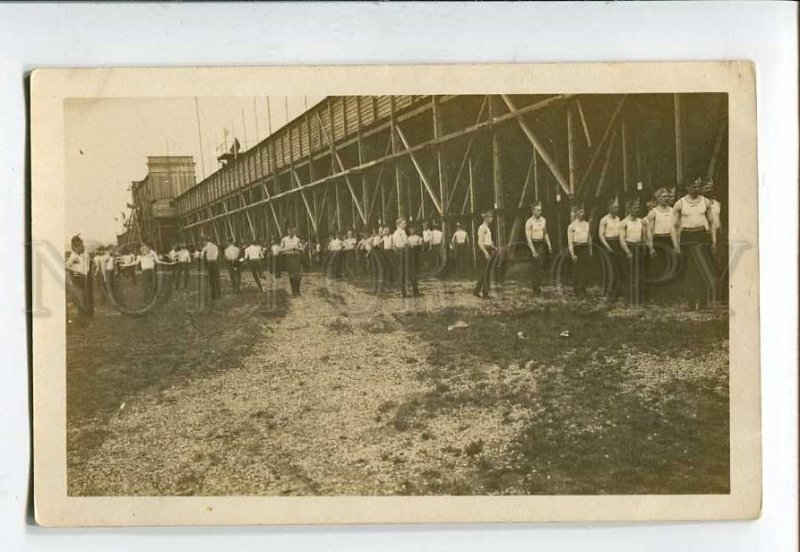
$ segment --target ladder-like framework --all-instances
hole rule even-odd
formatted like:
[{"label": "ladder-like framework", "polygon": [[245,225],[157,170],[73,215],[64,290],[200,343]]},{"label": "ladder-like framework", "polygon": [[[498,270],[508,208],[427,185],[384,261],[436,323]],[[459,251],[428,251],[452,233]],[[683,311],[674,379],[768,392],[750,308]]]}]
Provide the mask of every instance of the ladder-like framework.
[{"label": "ladder-like framework", "polygon": [[447,236],[458,221],[474,234],[479,212],[489,208],[496,209],[496,235],[501,246],[522,239],[522,226],[532,201],[541,200],[556,246],[563,245],[571,208],[580,202],[595,216],[602,214],[607,198],[637,195],[646,201],[659,186],[683,188],[695,176],[713,177],[724,205],[727,198],[727,102],[726,94],[641,94],[633,95],[549,95],[369,96],[328,97],[175,199],[182,222],[182,240],[197,243],[204,234],[222,242],[229,238],[262,243],[276,239],[293,223],[301,236],[325,242],[331,233],[349,228],[369,231],[400,216],[440,222]]}]

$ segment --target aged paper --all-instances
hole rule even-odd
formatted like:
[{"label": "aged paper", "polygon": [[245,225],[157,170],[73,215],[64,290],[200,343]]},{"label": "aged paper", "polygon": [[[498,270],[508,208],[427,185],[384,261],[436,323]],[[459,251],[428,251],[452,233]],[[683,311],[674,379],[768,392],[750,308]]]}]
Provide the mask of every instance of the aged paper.
[{"label": "aged paper", "polygon": [[[761,486],[756,126],[754,67],[746,62],[228,68],[38,69],[31,78],[34,397],[34,485],[36,520],[44,526],[251,524],[321,524],[746,519],[760,514]],[[595,431],[620,438],[613,412],[600,426],[577,415],[570,427],[549,428],[527,422],[549,408],[542,387],[567,380],[581,390],[579,379],[550,364],[537,369],[536,352],[552,346],[580,356],[586,335],[580,316],[595,317],[607,290],[590,282],[588,300],[574,280],[584,258],[570,249],[581,232],[569,222],[583,208],[595,226],[610,199],[633,215],[626,227],[632,260],[647,240],[634,238],[651,207],[638,204],[679,182],[670,207],[688,192],[681,233],[687,244],[694,208],[713,228],[712,203],[692,203],[690,187],[699,172],[708,186],[724,172],[720,240],[731,252],[721,272],[725,305],[711,314],[676,310],[661,321],[656,298],[625,287],[623,304],[604,310],[599,323],[642,325],[642,343],[655,341],[660,322],[682,335],[690,325],[709,349],[698,354],[692,345],[668,358],[640,350],[597,382],[612,381],[623,367],[642,387],[625,396],[628,380],[610,390],[629,398],[632,414],[641,400],[653,400],[645,413],[663,412],[658,428],[634,433],[629,448],[650,455],[645,463],[613,456],[624,448],[618,440],[604,456],[595,445]],[[242,265],[222,265],[222,300],[198,306],[224,328],[231,312],[240,320],[260,316],[251,307],[281,304],[264,322],[264,338],[245,333],[241,346],[264,342],[254,358],[195,356],[184,345],[199,321],[174,323],[174,356],[129,357],[127,369],[151,377],[102,413],[112,373],[86,372],[88,356],[105,365],[118,363],[153,318],[148,308],[102,302],[102,283],[94,299],[99,311],[87,322],[76,309],[70,291],[81,278],[82,248],[93,249],[86,232],[79,252],[69,238],[90,225],[86,219],[120,216],[106,193],[86,188],[90,172],[114,164],[124,141],[148,144],[149,176],[177,188],[168,203],[133,197],[155,209],[176,210],[178,226],[157,232],[142,223],[125,225],[114,246],[100,238],[123,285],[136,292],[152,273],[145,242],[162,257],[154,272],[179,281],[179,246],[206,251],[191,274],[203,294],[231,241]],[[407,317],[443,311],[441,340],[481,339],[477,331],[509,331],[525,357],[475,364],[475,375],[496,391],[492,402],[456,377],[428,380],[437,344],[409,351],[408,369],[390,373],[402,383],[373,383],[370,366],[393,366],[401,353],[389,348],[388,359],[367,361],[352,373],[349,359],[375,356],[361,334],[379,343],[385,334],[417,331],[427,321]],[[412,237],[427,224],[446,230],[443,246],[409,262],[401,241],[384,268],[397,271],[361,310],[340,305],[363,291],[344,244],[385,225],[393,237],[402,217]],[[554,251],[542,299],[530,294],[527,272],[517,274],[524,285],[514,288],[514,238],[527,256],[525,209],[543,206]],[[536,307],[560,323],[578,304],[578,320],[555,328],[555,339],[502,325],[504,316]],[[158,161],[184,155],[169,138],[169,128],[187,127],[201,135],[193,175],[181,180],[171,160],[161,173]],[[288,299],[286,278],[260,281],[244,247],[275,243],[295,300]],[[486,274],[477,287],[433,273],[429,267],[458,261],[457,223],[471,240],[464,272]],[[242,117],[226,115],[217,136],[202,138],[201,116],[239,104]],[[342,374],[336,381],[290,376],[312,357]],[[189,381],[173,366],[206,361],[225,369]],[[525,437],[531,459],[501,467],[507,445],[521,446],[515,430]],[[671,418],[709,414],[703,397],[721,398],[713,419],[676,427]],[[637,126],[651,107],[669,112],[651,136]],[[452,96],[478,108],[476,119],[459,127]],[[418,274],[423,297],[400,300],[396,281],[410,276],[415,296]],[[130,333],[94,334],[119,319],[141,321]],[[162,430],[157,421],[195,409],[199,417]],[[451,151],[444,148],[475,134],[475,157]],[[363,411],[347,404],[372,402],[375,427],[364,431]],[[691,400],[664,398],[666,385],[689,387]],[[424,129],[415,116],[439,111],[444,122]],[[310,265],[295,267],[295,230]],[[478,230],[482,214],[494,235],[490,250]],[[703,325],[727,324],[727,335],[704,336]],[[267,183],[263,167],[284,165],[290,167]],[[324,99],[356,96],[373,100],[331,102],[327,120]],[[307,151],[309,169],[295,168],[297,151]],[[495,257],[508,265],[507,281],[493,270]],[[297,403],[318,420],[301,426]],[[392,112],[390,130],[381,130],[379,112]],[[563,451],[572,458],[559,459],[558,442],[574,431]],[[258,149],[269,131],[282,143]],[[707,351],[717,372],[700,371]],[[315,325],[334,340],[314,342]],[[132,173],[132,190],[143,189],[142,174]],[[470,323],[446,317],[448,312],[474,316]],[[430,452],[436,469],[416,466]],[[248,382],[247,390],[228,392],[238,380]],[[381,137],[379,151],[360,144]],[[163,113],[157,126],[147,126],[153,112]],[[568,106],[537,118],[562,100]],[[723,112],[702,112],[704,100]],[[303,444],[331,433],[318,447]],[[530,388],[530,401],[512,392]],[[327,467],[322,462],[326,450],[335,451]],[[542,129],[554,128],[551,140],[542,139]],[[82,147],[88,134],[95,140],[91,150]],[[451,431],[473,435],[457,442]],[[709,473],[681,473],[699,466]],[[647,153],[648,140],[662,144]],[[331,411],[315,413],[314,402]]]}]

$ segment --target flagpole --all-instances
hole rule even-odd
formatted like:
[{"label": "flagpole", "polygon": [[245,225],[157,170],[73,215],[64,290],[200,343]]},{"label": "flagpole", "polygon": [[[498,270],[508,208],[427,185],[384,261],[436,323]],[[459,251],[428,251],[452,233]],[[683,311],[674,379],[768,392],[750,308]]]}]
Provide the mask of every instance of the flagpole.
[{"label": "flagpole", "polygon": [[253,104],[255,124],[256,134],[256,144],[260,142],[260,134],[258,122],[258,115],[256,98],[254,96],[253,99]]},{"label": "flagpole", "polygon": [[266,99],[267,108],[268,120],[268,135],[272,134],[271,114],[270,101],[269,96],[267,96]]},{"label": "flagpole", "polygon": [[241,112],[243,128],[244,146],[245,150],[249,149],[248,148],[248,142],[246,130],[246,126],[244,109],[242,106],[241,111]]},{"label": "flagpole", "polygon": [[285,109],[286,121],[287,126],[289,121],[288,101],[288,96],[284,96]]},{"label": "flagpole", "polygon": [[204,160],[205,155],[204,154],[203,144],[201,130],[199,114],[199,108],[198,99],[195,95],[196,118],[198,131],[198,140],[201,157],[202,179],[204,180],[206,177],[206,172]]}]

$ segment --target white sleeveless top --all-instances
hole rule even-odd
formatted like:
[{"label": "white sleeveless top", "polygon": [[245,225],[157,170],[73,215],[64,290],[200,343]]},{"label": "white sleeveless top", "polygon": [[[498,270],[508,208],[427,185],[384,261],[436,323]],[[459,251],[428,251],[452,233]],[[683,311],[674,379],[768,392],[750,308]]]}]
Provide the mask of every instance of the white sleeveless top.
[{"label": "white sleeveless top", "polygon": [[653,231],[654,235],[667,235],[671,234],[671,229],[673,224],[672,209],[668,208],[664,211],[655,206],[652,211],[654,214],[654,227]]},{"label": "white sleeveless top", "polygon": [[537,219],[532,216],[526,222],[526,234],[533,240],[540,241],[544,239],[544,232],[546,224],[545,218],[541,216]]},{"label": "white sleeveless top", "polygon": [[692,229],[703,228],[708,229],[708,221],[706,217],[706,212],[708,208],[708,200],[700,194],[696,200],[692,200],[685,196],[678,200],[681,211],[681,227],[685,229]]},{"label": "white sleeveless top", "polygon": [[588,221],[581,221],[576,218],[569,226],[573,235],[573,244],[578,245],[583,245],[588,243],[589,233],[589,225]]},{"label": "white sleeveless top", "polygon": [[634,220],[627,218],[620,224],[626,229],[625,241],[629,243],[641,243],[643,235],[643,220],[640,218]]}]

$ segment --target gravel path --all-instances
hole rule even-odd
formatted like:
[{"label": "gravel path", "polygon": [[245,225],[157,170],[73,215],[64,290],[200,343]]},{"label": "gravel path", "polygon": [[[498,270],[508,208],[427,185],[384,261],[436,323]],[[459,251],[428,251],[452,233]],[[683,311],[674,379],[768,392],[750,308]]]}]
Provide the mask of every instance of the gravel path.
[{"label": "gravel path", "polygon": [[[419,493],[419,480],[432,481],[471,469],[470,459],[459,452],[471,442],[489,443],[498,455],[518,429],[515,424],[501,425],[492,413],[461,411],[436,416],[426,427],[403,427],[397,411],[404,403],[431,390],[415,375],[425,367],[428,346],[401,328],[393,316],[409,309],[420,310],[479,302],[462,289],[468,283],[440,286],[438,293],[418,299],[376,298],[348,284],[336,284],[311,274],[304,279],[303,297],[294,300],[286,318],[269,326],[266,334],[241,365],[184,386],[170,388],[158,396],[142,395],[131,401],[108,423],[108,437],[70,482],[71,494],[124,495],[210,495],[257,494],[280,495],[334,494],[398,494],[413,486]],[[276,285],[287,286],[285,278]]]}]

